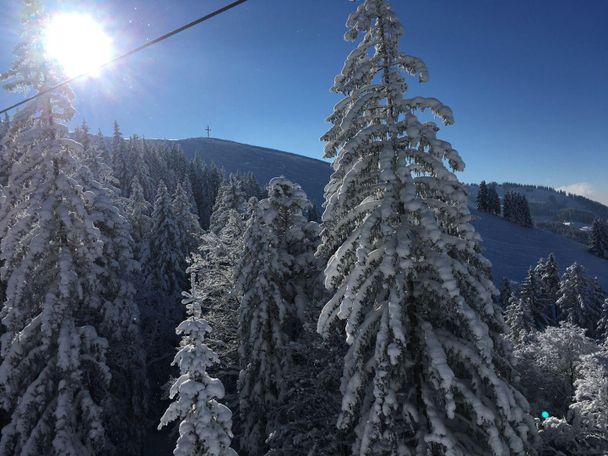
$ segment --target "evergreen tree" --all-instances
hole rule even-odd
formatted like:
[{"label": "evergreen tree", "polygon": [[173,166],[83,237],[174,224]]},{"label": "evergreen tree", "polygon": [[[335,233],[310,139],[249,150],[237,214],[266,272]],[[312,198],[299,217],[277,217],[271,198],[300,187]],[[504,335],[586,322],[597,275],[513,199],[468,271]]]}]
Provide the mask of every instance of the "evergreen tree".
[{"label": "evergreen tree", "polygon": [[159,292],[165,297],[178,297],[185,282],[185,272],[186,267],[183,242],[176,218],[173,203],[165,184],[161,181],[154,204],[152,216],[152,229],[150,239],[150,267],[148,282],[150,288]]},{"label": "evergreen tree", "polygon": [[152,232],[152,221],[151,217],[152,207],[145,198],[142,188],[137,177],[135,177],[132,182],[130,193],[130,198],[128,199],[127,216],[129,218],[134,246],[134,257],[141,265],[143,271],[149,270],[148,263],[150,251],[149,242]]},{"label": "evergreen tree", "polygon": [[166,185],[161,181],[154,204],[152,216],[152,225],[147,256],[144,285],[146,294],[143,298],[142,313],[148,370],[148,374],[155,401],[150,405],[154,410],[166,407],[160,401],[162,387],[167,381],[170,373],[167,369],[165,360],[171,356],[178,341],[174,330],[183,319],[183,310],[179,304],[179,298],[185,283],[186,262],[181,234],[173,209],[173,203]]},{"label": "evergreen tree", "polygon": [[480,253],[479,238],[471,225],[465,189],[452,172],[465,166],[450,144],[436,138],[437,127],[433,122],[421,123],[414,112],[429,109],[449,124],[453,122],[451,110],[434,98],[404,98],[406,72],[427,80],[427,71],[422,61],[398,51],[402,28],[385,0],[365,0],[349,18],[347,39],[354,40],[361,32],[364,36],[357,49],[350,54],[332,89],[345,95],[329,119],[335,126],[322,138],[327,141],[325,158],[336,157],[330,182],[327,186],[320,257],[328,260],[325,283],[333,295],[319,318],[319,332],[326,333],[338,318],[346,320],[346,338],[349,348],[345,361],[342,385],[343,404],[337,427],[356,429],[357,438],[353,446],[353,455],[449,454],[454,455],[525,454],[534,426],[526,412],[527,402],[510,384],[512,374],[508,352],[501,333],[506,329],[499,309],[491,300],[496,291],[489,278],[489,263]]},{"label": "evergreen tree", "polygon": [[591,239],[590,252],[597,256],[604,258],[608,258],[608,222],[599,219],[595,219],[592,225]]},{"label": "evergreen tree", "polygon": [[480,183],[478,193],[476,199],[476,206],[478,211],[485,212],[489,212],[488,188],[485,180]]},{"label": "evergreen tree", "polygon": [[190,164],[189,177],[192,189],[194,203],[196,210],[196,214],[202,226],[204,215],[205,199],[204,188],[204,164],[200,156],[197,152]]},{"label": "evergreen tree", "polygon": [[599,454],[608,452],[608,402],[608,347],[604,347],[601,351],[582,357],[577,367],[575,384],[574,400],[570,407],[575,416],[574,420],[579,430],[578,437],[584,449],[578,454]]},{"label": "evergreen tree", "polygon": [[503,202],[503,217],[509,222],[520,225],[524,227],[532,227],[533,225],[528,202],[525,196],[516,192],[507,192],[504,197]]},{"label": "evergreen tree", "polygon": [[112,144],[112,165],[114,177],[117,182],[120,196],[127,197],[129,194],[129,190],[131,183],[131,166],[129,163],[127,155],[126,145],[118,124],[115,120]]},{"label": "evergreen tree", "polygon": [[539,279],[535,269],[530,268],[526,277],[522,283],[519,294],[519,299],[524,302],[524,306],[530,310],[532,317],[534,327],[539,330],[543,330],[549,325],[551,310],[550,305],[543,297],[541,293],[541,287]]},{"label": "evergreen tree", "polygon": [[94,179],[99,182],[105,185],[109,190],[114,191],[116,190],[113,184],[112,170],[105,158],[102,151],[99,146],[100,142],[98,137],[94,141],[90,134],[88,124],[84,120],[81,125],[76,129],[75,134],[76,139],[83,147],[81,160],[90,170]]},{"label": "evergreen tree", "polygon": [[185,297],[183,301],[186,306],[188,318],[177,327],[177,334],[182,335],[180,348],[174,359],[173,364],[179,366],[181,376],[173,382],[170,392],[170,400],[179,397],[172,402],[160,420],[159,429],[173,421],[180,420],[179,435],[173,454],[177,456],[236,456],[236,452],[230,448],[232,436],[232,412],[226,407],[216,401],[224,397],[224,387],[219,379],[211,377],[207,372],[210,367],[219,362],[217,354],[206,345],[206,337],[212,331],[207,321],[202,318],[201,291],[197,286],[196,275],[191,274],[191,293],[184,293]]},{"label": "evergreen tree", "polygon": [[210,230],[216,233],[220,231],[225,224],[230,210],[234,210],[240,214],[246,213],[246,206],[247,200],[242,181],[238,176],[231,174],[219,188],[213,209],[210,219]]},{"label": "evergreen tree", "polygon": [[496,187],[496,183],[492,183],[488,185],[487,195],[488,207],[488,212],[495,215],[501,215],[501,206],[500,199],[498,195]]},{"label": "evergreen tree", "polygon": [[557,325],[557,310],[556,305],[560,283],[559,269],[554,255],[551,253],[547,259],[540,259],[533,272],[537,279],[538,290],[536,291],[537,298],[541,303],[540,307],[545,309],[545,316],[549,325]]},{"label": "evergreen tree", "polygon": [[264,198],[267,196],[266,190],[260,186],[255,176],[252,172],[248,172],[241,176],[240,177],[244,193],[247,200],[252,197],[259,199]]},{"label": "evergreen tree", "polygon": [[306,215],[309,221],[320,222],[321,218],[317,207],[315,203],[311,201],[311,205],[308,210]]},{"label": "evergreen tree", "polygon": [[506,278],[503,278],[499,292],[498,302],[502,310],[505,311],[507,308],[510,301],[511,297],[515,295],[515,290],[512,281]]},{"label": "evergreen tree", "polygon": [[151,201],[154,196],[154,184],[152,181],[146,152],[145,143],[142,139],[135,135],[129,139],[126,147],[127,155],[132,176],[129,184],[131,187],[133,179],[137,179],[141,186],[144,197],[147,201]]},{"label": "evergreen tree", "polygon": [[104,403],[105,422],[115,450],[116,454],[133,455],[140,454],[143,443],[143,426],[131,426],[130,423],[141,423],[146,415],[147,384],[145,358],[139,309],[135,302],[135,289],[133,283],[139,272],[140,265],[133,257],[133,241],[130,234],[132,228],[128,221],[113,204],[111,194],[100,183],[96,181],[88,168],[81,166],[78,171],[85,190],[93,195],[87,199],[93,222],[99,230],[103,244],[102,255],[96,262],[100,275],[101,284],[97,292],[98,306],[104,309],[103,333],[108,335],[107,363],[112,373],[109,390],[110,394]]},{"label": "evergreen tree", "polygon": [[596,352],[598,347],[593,340],[585,336],[585,330],[568,322],[562,322],[558,327],[549,327],[544,331],[534,333],[527,343],[516,347],[515,352],[522,390],[530,400],[534,415],[540,416],[542,411],[547,411],[553,416],[559,417],[566,416],[575,390],[576,370],[583,356]]},{"label": "evergreen tree", "polygon": [[519,195],[519,210],[520,214],[519,219],[519,224],[523,226],[528,228],[533,227],[533,223],[528,202],[524,195]]},{"label": "evergreen tree", "polygon": [[222,173],[215,165],[205,166],[203,173],[203,189],[202,193],[203,197],[203,202],[202,213],[200,216],[200,224],[203,229],[209,229],[211,215],[223,179],[222,177]]},{"label": "evergreen tree", "polygon": [[[102,190],[93,186],[87,176],[88,170],[77,161],[82,152],[78,144],[67,138],[66,124],[73,115],[71,90],[65,86],[40,96],[28,104],[15,115],[16,135],[11,145],[13,160],[0,213],[2,276],[7,286],[0,314],[4,328],[1,343],[2,361],[0,365],[0,406],[9,416],[0,440],[0,454],[90,455],[118,451],[128,455],[126,448],[119,448],[122,439],[113,433],[113,421],[105,414],[124,411],[113,407],[117,400],[112,397],[123,385],[118,370],[132,353],[121,353],[128,347],[122,329],[129,326],[133,309],[128,295],[117,291],[120,286],[108,264],[112,260],[128,266],[128,250],[123,250],[116,232],[112,248],[107,238],[107,224],[119,221]],[[45,19],[38,2],[27,0],[24,11],[22,41],[15,49],[15,62],[2,77],[8,90],[23,89],[41,93],[64,78],[52,62],[45,62],[42,43],[42,24]],[[127,422],[123,420],[119,432],[126,433]]]},{"label": "evergreen tree", "polygon": [[239,304],[234,291],[234,266],[238,263],[243,251],[243,236],[246,228],[242,216],[234,210],[230,210],[224,227],[216,234],[211,231],[204,233],[201,237],[200,243],[196,253],[192,255],[190,270],[191,274],[196,274],[197,290],[199,290],[199,297],[206,319],[214,329],[209,340],[210,347],[219,354],[221,363],[218,367],[217,375],[227,387],[226,396],[226,402],[232,404],[238,404],[238,395],[236,389],[239,371],[238,347],[239,343],[238,331],[239,313]]},{"label": "evergreen tree", "polygon": [[193,252],[194,252],[200,241],[201,230],[197,216],[192,213],[192,198],[189,198],[182,184],[178,184],[173,199],[173,210],[180,234],[180,238],[182,241],[184,258],[188,257]]},{"label": "evergreen tree", "polygon": [[606,298],[603,304],[602,308],[601,317],[597,324],[598,332],[599,336],[604,340],[604,344],[608,347],[608,298]]},{"label": "evergreen tree", "polygon": [[311,263],[315,262],[314,255],[316,230],[304,216],[309,203],[302,189],[285,178],[273,178],[268,185],[268,198],[260,201],[249,223],[245,237],[242,258],[236,272],[238,293],[241,298],[239,327],[241,344],[239,351],[242,369],[239,379],[240,411],[243,420],[241,446],[250,454],[262,454],[267,437],[283,424],[276,420],[275,409],[286,403],[290,386],[287,380],[293,361],[291,344],[299,339],[303,333],[302,319],[307,301],[307,290],[310,280]]},{"label": "evergreen tree", "polygon": [[519,298],[513,295],[510,299],[505,314],[505,319],[509,329],[508,334],[509,339],[517,346],[523,345],[529,342],[531,335],[533,335],[536,329],[533,313],[528,300]]},{"label": "evergreen tree", "polygon": [[575,263],[567,268],[561,280],[556,304],[558,312],[558,317],[560,321],[567,321],[579,326],[587,330],[590,337],[596,337],[597,333],[597,323],[600,319],[602,306],[604,300],[606,296],[596,280],[587,276],[585,270],[582,265]]}]

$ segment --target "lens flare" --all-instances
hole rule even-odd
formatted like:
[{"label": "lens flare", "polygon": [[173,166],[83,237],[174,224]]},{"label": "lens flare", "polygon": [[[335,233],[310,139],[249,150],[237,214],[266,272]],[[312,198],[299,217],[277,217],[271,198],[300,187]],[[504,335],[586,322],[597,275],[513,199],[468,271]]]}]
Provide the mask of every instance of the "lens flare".
[{"label": "lens flare", "polygon": [[44,32],[44,47],[47,58],[54,60],[61,65],[65,74],[70,77],[77,76],[84,73],[94,76],[99,75],[100,65],[111,59],[113,55],[111,39],[104,31],[100,24],[88,15],[80,13],[62,13],[53,16],[46,26]]}]

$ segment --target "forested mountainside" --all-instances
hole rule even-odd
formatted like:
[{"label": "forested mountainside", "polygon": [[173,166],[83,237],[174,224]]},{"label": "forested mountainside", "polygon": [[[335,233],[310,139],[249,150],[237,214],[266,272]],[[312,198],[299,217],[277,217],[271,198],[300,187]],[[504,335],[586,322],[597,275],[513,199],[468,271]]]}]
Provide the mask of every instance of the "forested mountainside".
[{"label": "forested mountainside", "polygon": [[[518,281],[524,278],[530,266],[540,258],[553,253],[563,269],[576,261],[582,264],[592,276],[597,276],[604,287],[608,289],[608,262],[589,253],[586,245],[545,229],[519,227],[493,215],[474,211],[477,219],[474,224],[481,235],[486,256],[492,261],[494,281],[498,284],[505,277]],[[282,151],[225,140],[212,138],[190,138],[166,142],[178,146],[187,158],[192,159],[198,154],[202,160],[209,164],[213,163],[227,172],[252,173],[263,187],[272,177],[282,175],[300,184],[314,202],[323,202],[323,189],[329,180],[331,168],[329,163]],[[555,190],[547,187],[505,183],[496,185],[499,196],[503,197],[506,192],[518,192],[524,194],[528,200],[535,223],[549,220],[575,223],[592,222],[594,218],[608,218],[608,208],[600,203],[578,196]],[[475,184],[468,184],[470,207],[474,206],[479,186]],[[148,140],[152,142],[166,140]]]},{"label": "forested mountainside", "polygon": [[190,138],[168,141],[179,146],[188,159],[192,159],[199,153],[202,160],[209,164],[214,163],[229,173],[243,173],[252,172],[260,184],[265,185],[272,178],[281,175],[300,184],[309,197],[310,200],[320,207],[323,200],[323,189],[329,180],[331,172],[330,165],[326,162],[291,153],[253,145],[249,145],[227,140],[211,138]]},{"label": "forested mountainside", "polygon": [[[528,185],[513,183],[495,184],[498,195],[502,198],[508,192],[516,192],[524,195],[528,201],[530,211],[535,223],[553,222],[566,223],[572,223],[580,225],[590,225],[597,218],[608,219],[608,207],[600,203],[579,195],[576,195],[544,186]],[[469,202],[474,205],[480,186],[476,184],[468,184]]]}]

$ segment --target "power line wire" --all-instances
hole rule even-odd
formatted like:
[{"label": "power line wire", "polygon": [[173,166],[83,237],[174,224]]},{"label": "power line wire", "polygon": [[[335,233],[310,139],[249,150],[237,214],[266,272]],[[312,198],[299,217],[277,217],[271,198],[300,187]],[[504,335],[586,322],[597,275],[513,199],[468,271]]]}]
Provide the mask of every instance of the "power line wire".
[{"label": "power line wire", "polygon": [[[210,19],[246,2],[248,0],[237,0],[229,4],[189,23],[154,39],[142,45],[112,59],[96,67],[100,69],[132,55],[146,48],[156,44],[168,38]],[[63,81],[55,85],[0,111],[0,115],[4,113],[46,94],[66,85],[82,77],[86,76],[89,72],[85,72]]]}]

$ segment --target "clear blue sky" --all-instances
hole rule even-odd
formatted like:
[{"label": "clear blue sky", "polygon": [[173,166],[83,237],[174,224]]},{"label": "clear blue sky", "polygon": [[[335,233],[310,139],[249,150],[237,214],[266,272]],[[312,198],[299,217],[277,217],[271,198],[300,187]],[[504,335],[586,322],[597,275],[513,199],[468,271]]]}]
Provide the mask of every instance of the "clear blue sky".
[{"label": "clear blue sky", "polygon": [[[438,97],[454,109],[457,124],[442,130],[442,138],[451,142],[461,153],[468,167],[462,177],[466,181],[491,180],[541,184],[557,187],[570,185],[591,197],[608,203],[608,26],[608,0],[550,0],[395,0],[391,1],[406,30],[402,50],[422,58],[430,68],[431,81],[425,85],[411,84],[412,93]],[[92,128],[109,134],[115,118],[126,135],[135,133],[148,137],[180,138],[202,136],[204,126],[211,125],[212,136],[285,150],[321,159],[323,144],[318,140],[328,127],[324,120],[340,97],[328,91],[352,45],[343,41],[344,23],[354,4],[345,0],[251,0],[235,10],[151,48],[108,71],[99,79],[76,84],[78,119],[86,118]],[[229,2],[217,0],[47,0],[47,9],[86,10],[104,22],[119,50],[126,50]],[[0,69],[5,69],[18,34],[20,1],[3,0],[3,13],[0,18]],[[5,105],[19,98],[1,92],[0,105]]]}]

